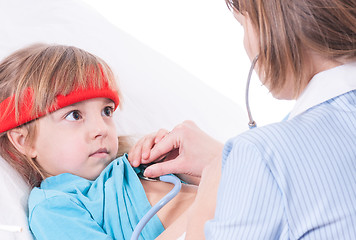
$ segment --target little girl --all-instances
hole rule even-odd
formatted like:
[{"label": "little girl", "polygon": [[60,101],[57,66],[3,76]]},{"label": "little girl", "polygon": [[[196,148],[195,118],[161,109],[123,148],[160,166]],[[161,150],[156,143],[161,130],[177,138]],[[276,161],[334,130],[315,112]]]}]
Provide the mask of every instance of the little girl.
[{"label": "little girl", "polygon": [[[117,136],[114,121],[112,116],[120,101],[119,93],[112,71],[103,60],[83,50],[73,47],[57,45],[36,44],[15,52],[0,63],[0,153],[24,178],[33,187],[29,199],[29,226],[36,239],[129,239],[135,227],[144,214],[172,188],[170,184],[140,180],[137,176],[138,170],[131,167],[125,154],[129,146],[127,139]],[[154,239],[159,235],[185,211],[194,199],[196,190],[191,186],[184,185],[179,195],[174,199],[151,220],[141,233],[142,239]]]}]

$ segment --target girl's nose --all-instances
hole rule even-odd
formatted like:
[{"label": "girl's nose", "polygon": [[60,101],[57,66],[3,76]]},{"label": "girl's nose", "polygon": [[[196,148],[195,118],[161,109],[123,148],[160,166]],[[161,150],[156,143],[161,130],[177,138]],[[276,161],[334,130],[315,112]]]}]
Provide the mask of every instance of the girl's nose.
[{"label": "girl's nose", "polygon": [[102,117],[100,116],[101,117],[96,117],[90,121],[89,134],[92,139],[97,139],[95,138],[103,137],[107,136],[108,131],[108,127],[106,123]]}]

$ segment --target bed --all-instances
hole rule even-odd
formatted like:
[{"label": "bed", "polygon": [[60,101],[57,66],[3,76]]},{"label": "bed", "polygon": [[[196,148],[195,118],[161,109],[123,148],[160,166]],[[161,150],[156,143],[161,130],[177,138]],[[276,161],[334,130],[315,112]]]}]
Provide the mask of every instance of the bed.
[{"label": "bed", "polygon": [[[245,130],[247,118],[239,106],[209,87],[173,62],[148,47],[111,24],[101,15],[79,0],[0,0],[0,8],[1,34],[0,57],[3,58],[15,50],[35,42],[57,43],[77,46],[95,54],[104,59],[112,68],[118,79],[119,85],[123,93],[124,100],[123,108],[114,115],[117,126],[117,134],[137,137],[163,128],[170,129],[184,120],[189,119],[194,121],[204,130],[221,141],[225,141],[230,137]],[[27,198],[30,190],[22,178],[0,157],[0,239],[22,239],[31,240],[32,236],[27,226]],[[2,227],[14,227],[12,231],[4,231]]]}]

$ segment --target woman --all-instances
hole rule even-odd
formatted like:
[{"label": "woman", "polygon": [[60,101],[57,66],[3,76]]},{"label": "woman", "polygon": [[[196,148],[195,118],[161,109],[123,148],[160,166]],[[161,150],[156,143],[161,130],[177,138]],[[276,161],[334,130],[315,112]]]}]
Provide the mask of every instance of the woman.
[{"label": "woman", "polygon": [[[188,222],[186,239],[208,238],[206,239],[355,239],[356,235],[356,138],[356,21],[356,2],[347,0],[309,0],[301,1],[279,0],[256,1],[242,0],[230,0],[227,4],[244,29],[244,45],[247,53],[251,60],[257,59],[255,68],[261,81],[277,99],[296,99],[296,104],[286,121],[250,130],[228,141],[222,150],[222,145],[209,137],[190,122],[185,122],[175,128],[169,133],[162,130],[155,135],[148,136],[137,143],[130,153],[129,158],[132,165],[151,162],[168,153],[166,161],[155,164],[146,169],[145,176],[153,177],[168,173],[183,173],[189,176],[201,177],[199,191]],[[217,166],[221,164],[222,168],[215,212],[215,193],[212,189],[216,188],[220,173]]]}]

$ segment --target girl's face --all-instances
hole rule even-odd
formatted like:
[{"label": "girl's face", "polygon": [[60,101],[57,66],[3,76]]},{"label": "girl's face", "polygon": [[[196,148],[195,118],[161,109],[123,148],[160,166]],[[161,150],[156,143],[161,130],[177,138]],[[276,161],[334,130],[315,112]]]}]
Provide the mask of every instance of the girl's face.
[{"label": "girl's face", "polygon": [[36,159],[40,166],[48,173],[47,177],[57,175],[63,173],[71,173],[87,179],[93,180],[98,177],[101,172],[116,156],[118,149],[118,140],[115,125],[112,116],[114,109],[114,104],[111,100],[104,98],[94,98],[71,105],[60,109],[39,119],[37,127],[37,137],[31,151],[31,157]]}]

